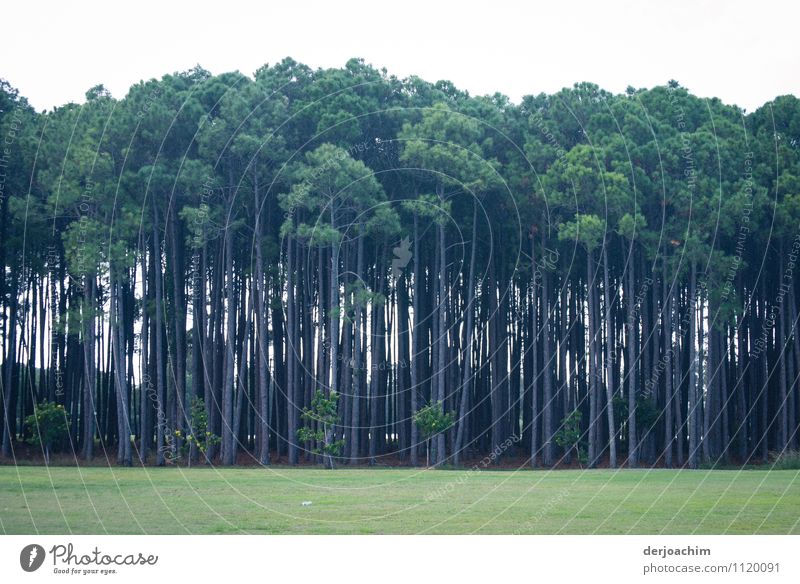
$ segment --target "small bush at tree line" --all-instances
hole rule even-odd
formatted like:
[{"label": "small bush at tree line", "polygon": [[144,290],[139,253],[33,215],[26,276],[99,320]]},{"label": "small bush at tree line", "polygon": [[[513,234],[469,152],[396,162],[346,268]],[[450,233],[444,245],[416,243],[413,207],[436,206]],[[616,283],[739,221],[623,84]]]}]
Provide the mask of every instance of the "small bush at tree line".
[{"label": "small bush at tree line", "polygon": [[31,435],[27,438],[27,442],[35,446],[39,446],[43,449],[45,464],[49,464],[51,450],[58,447],[62,441],[67,440],[69,429],[69,415],[61,404],[45,401],[34,406],[34,413],[25,418],[24,423]]},{"label": "small bush at tree line", "polygon": [[573,450],[579,463],[582,467],[587,461],[587,454],[584,447],[581,444],[581,426],[582,414],[580,410],[575,410],[563,419],[560,427],[554,436],[554,440],[557,445],[565,449],[567,453]]},{"label": "small bush at tree line", "polygon": [[176,437],[185,439],[181,446],[179,453],[179,457],[187,457],[191,466],[191,456],[192,448],[196,448],[198,452],[205,457],[210,447],[217,445],[221,442],[221,438],[208,430],[208,417],[204,400],[196,396],[192,398],[190,406],[190,427],[185,434],[179,430],[175,432]]},{"label": "small bush at tree line", "polygon": [[312,400],[310,408],[305,408],[301,416],[306,421],[308,425],[297,430],[298,441],[312,443],[311,452],[324,457],[326,468],[334,468],[333,457],[340,455],[344,444],[344,439],[334,440],[334,427],[338,420],[338,408],[339,394],[332,391],[328,397],[321,391],[317,390]]},{"label": "small bush at tree line", "polygon": [[455,412],[444,412],[442,402],[435,401],[419,410],[414,416],[414,421],[419,428],[426,443],[426,466],[429,466],[430,452],[430,440],[434,437],[451,427],[455,421]]}]

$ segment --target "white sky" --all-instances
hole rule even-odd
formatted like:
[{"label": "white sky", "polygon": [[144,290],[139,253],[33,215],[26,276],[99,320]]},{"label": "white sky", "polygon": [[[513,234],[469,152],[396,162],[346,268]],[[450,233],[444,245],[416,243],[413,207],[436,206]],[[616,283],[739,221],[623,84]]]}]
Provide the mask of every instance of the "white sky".
[{"label": "white sky", "polygon": [[716,96],[751,110],[780,94],[800,94],[800,43],[797,30],[800,5],[796,0],[706,1],[523,1],[443,2],[412,0],[388,3],[376,1],[315,1],[245,2],[238,0],[180,2],[143,0],[129,3],[23,0],[5,3],[0,10],[0,73],[40,110],[71,101],[81,102],[87,89],[101,82],[117,97],[122,97],[133,82],[201,65],[215,74],[236,69],[251,75],[259,66],[290,56],[313,67],[341,66],[355,55],[402,78],[413,73],[430,81],[446,78],[475,95],[501,91],[516,101],[523,95],[554,91],[579,81],[591,81],[615,93],[628,87],[651,87],[674,78],[699,96]]}]

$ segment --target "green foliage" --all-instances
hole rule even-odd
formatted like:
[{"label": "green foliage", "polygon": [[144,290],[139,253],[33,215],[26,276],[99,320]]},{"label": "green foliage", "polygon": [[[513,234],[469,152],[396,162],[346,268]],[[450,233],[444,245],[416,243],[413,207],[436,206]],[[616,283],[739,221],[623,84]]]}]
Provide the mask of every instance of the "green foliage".
[{"label": "green foliage", "polygon": [[[346,234],[340,230],[351,223],[367,224],[379,209],[381,213],[381,224],[399,226],[393,212],[382,207],[379,203],[386,200],[385,192],[373,173],[362,161],[354,159],[347,150],[327,143],[306,154],[304,161],[293,166],[290,173],[294,185],[288,194],[281,196],[281,205],[287,214],[280,232],[283,236],[294,235],[314,246],[326,246],[337,245]],[[298,211],[304,211],[308,220],[296,221]]]},{"label": "green foliage", "polygon": [[445,413],[442,406],[442,402],[438,401],[429,404],[419,409],[413,419],[419,428],[423,436],[427,440],[443,432],[453,425],[455,418],[455,412],[449,412]]},{"label": "green foliage", "polygon": [[189,453],[193,445],[201,454],[205,455],[211,447],[217,445],[221,442],[221,438],[208,430],[208,417],[206,407],[203,399],[195,396],[191,399],[189,412],[190,424],[190,428],[185,434],[178,430],[175,431],[175,437],[184,439],[180,452],[180,457],[186,457]]},{"label": "green foliage", "polygon": [[428,464],[430,451],[430,439],[445,431],[453,425],[456,416],[455,412],[444,412],[443,406],[441,401],[435,401],[421,408],[414,414],[413,419],[414,423],[418,426],[426,443],[426,465]]},{"label": "green foliage", "polygon": [[638,396],[636,402],[636,426],[641,435],[653,429],[660,416],[660,412],[657,406],[655,399],[651,397]]},{"label": "green foliage", "polygon": [[800,470],[800,450],[787,450],[779,453],[774,452],[770,454],[770,465],[773,470]]},{"label": "green foliage", "polygon": [[629,240],[633,240],[638,237],[640,237],[647,226],[646,220],[642,214],[638,212],[634,214],[626,213],[619,220],[617,228],[617,233]]},{"label": "green foliage", "polygon": [[315,453],[326,457],[326,462],[332,468],[332,457],[340,455],[345,443],[343,439],[334,439],[333,429],[339,418],[338,410],[339,394],[332,391],[327,398],[324,392],[317,390],[313,396],[311,406],[304,409],[301,416],[307,425],[297,430],[297,437],[300,442],[312,442],[311,451]]},{"label": "green foliage", "polygon": [[440,102],[422,112],[422,120],[415,124],[408,122],[404,124],[398,136],[404,146],[399,159],[413,168],[420,169],[422,177],[435,185],[437,199],[444,200],[443,191],[445,186],[455,186],[468,192],[481,193],[497,185],[499,180],[492,160],[488,160],[479,144],[481,137],[481,128],[478,120],[452,110],[445,104]]},{"label": "green foliage", "polygon": [[573,241],[582,245],[590,252],[597,248],[600,244],[606,231],[606,222],[596,215],[591,215],[575,214],[575,221],[568,221],[562,224],[559,228],[558,237],[560,240]]},{"label": "green foliage", "polygon": [[44,451],[45,461],[49,463],[49,456],[50,450],[57,446],[68,437],[69,427],[69,416],[63,405],[46,400],[34,406],[34,413],[25,418],[24,424],[31,435],[26,439],[29,444],[41,447]]},{"label": "green foliage", "polygon": [[622,424],[627,420],[629,411],[627,398],[619,393],[616,393],[612,399],[612,407],[617,429],[621,428]]},{"label": "green foliage", "polygon": [[580,410],[574,410],[563,418],[559,427],[554,436],[554,441],[559,447],[564,448],[566,452],[574,451],[581,466],[587,462],[587,456],[584,448],[581,443],[582,437],[581,425],[582,419],[582,414]]}]

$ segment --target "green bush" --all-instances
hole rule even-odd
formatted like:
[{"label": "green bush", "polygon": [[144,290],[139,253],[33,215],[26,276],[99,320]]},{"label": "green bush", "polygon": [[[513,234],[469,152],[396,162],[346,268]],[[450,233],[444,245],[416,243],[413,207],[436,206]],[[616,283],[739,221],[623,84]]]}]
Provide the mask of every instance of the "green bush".
[{"label": "green bush", "polygon": [[787,450],[781,453],[771,453],[770,458],[771,468],[775,470],[800,470],[800,450]]},{"label": "green bush", "polygon": [[68,437],[69,427],[69,415],[61,404],[45,401],[34,406],[34,413],[25,418],[24,423],[31,435],[27,439],[28,443],[43,448],[45,464],[49,464],[51,450]]},{"label": "green bush", "polygon": [[334,433],[334,428],[339,419],[338,412],[339,393],[331,392],[328,398],[322,391],[316,390],[310,408],[305,408],[301,416],[308,425],[297,430],[297,437],[299,441],[313,443],[311,451],[324,457],[326,467],[330,469],[334,468],[333,457],[340,455],[344,445],[344,439],[335,440]]},{"label": "green bush", "polygon": [[444,413],[443,409],[442,402],[436,401],[418,410],[413,419],[419,428],[426,443],[426,466],[429,466],[430,440],[435,436],[448,429],[455,422],[455,412]]},{"label": "green bush", "polygon": [[[180,456],[185,457],[190,453],[193,445],[204,457],[208,451],[209,448],[220,443],[221,438],[208,430],[208,417],[204,401],[203,399],[196,396],[192,398],[190,405],[190,427],[187,431],[185,436],[177,429],[174,435],[178,438],[184,438],[185,440],[181,447]],[[191,466],[191,456],[189,456],[189,463]]]},{"label": "green bush", "polygon": [[579,464],[582,467],[587,461],[587,455],[584,448],[581,445],[581,439],[582,435],[581,428],[582,414],[580,410],[574,410],[562,419],[560,427],[554,436],[554,442],[568,453],[574,451]]}]

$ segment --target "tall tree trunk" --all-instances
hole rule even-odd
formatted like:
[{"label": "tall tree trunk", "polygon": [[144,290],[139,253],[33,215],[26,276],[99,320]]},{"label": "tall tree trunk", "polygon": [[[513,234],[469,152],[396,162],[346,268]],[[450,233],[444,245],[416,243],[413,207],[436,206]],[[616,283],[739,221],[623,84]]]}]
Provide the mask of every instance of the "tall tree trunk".
[{"label": "tall tree trunk", "polygon": [[264,290],[265,281],[263,267],[263,247],[261,221],[261,203],[257,170],[254,165],[255,232],[254,241],[256,259],[255,282],[255,312],[257,337],[258,389],[258,396],[259,442],[257,450],[259,463],[263,465],[270,465],[269,416],[268,356],[267,311]]},{"label": "tall tree trunk", "polygon": [[410,414],[412,418],[411,431],[411,441],[410,464],[417,467],[420,438],[418,425],[412,420],[418,410],[418,393],[420,389],[419,368],[420,324],[419,312],[420,308],[420,294],[422,293],[420,259],[418,215],[414,212],[413,221],[414,236],[413,259],[413,268],[414,272],[412,306],[413,315],[412,332],[412,342],[410,366],[411,382],[411,410]]},{"label": "tall tree trunk", "polygon": [[141,247],[142,296],[144,303],[142,310],[140,364],[141,376],[139,411],[139,433],[140,441],[138,454],[141,465],[146,462],[152,438],[149,413],[151,409],[150,405],[152,401],[153,385],[149,356],[152,351],[149,334],[151,325],[149,312],[146,307],[151,298],[152,264],[148,269],[146,248],[143,241]]},{"label": "tall tree trunk", "polygon": [[[363,329],[365,320],[363,297],[356,303],[355,311],[353,359],[352,379],[352,403],[350,430],[351,452],[350,464],[358,463],[360,449],[361,417],[360,417],[363,394],[363,343]],[[364,283],[364,242],[365,236],[361,234],[358,240],[356,275],[359,283]],[[364,292],[359,288],[357,296]]]},{"label": "tall tree trunk", "polygon": [[598,432],[598,396],[599,390],[598,386],[597,331],[596,299],[594,262],[593,251],[587,249],[587,277],[586,281],[587,289],[588,342],[590,415],[589,420],[588,459],[590,468],[596,466],[600,454],[597,442]]},{"label": "tall tree trunk", "polygon": [[636,301],[633,248],[629,258],[627,278],[627,306],[628,310],[627,319],[627,361],[626,366],[628,382],[628,467],[633,468],[639,467],[639,456],[637,440],[636,413],[637,401],[636,390],[637,386],[636,367],[635,329],[636,323]]},{"label": "tall tree trunk", "polygon": [[114,362],[114,384],[116,392],[118,435],[118,452],[117,459],[118,463],[130,467],[132,463],[131,448],[130,411],[129,397],[123,353],[125,349],[124,328],[125,319],[120,290],[121,285],[116,279],[116,274],[112,273],[110,284],[110,296],[111,324],[110,331],[113,337],[111,343]]},{"label": "tall tree trunk", "polygon": [[235,464],[236,452],[235,438],[233,431],[234,397],[235,379],[236,303],[233,270],[233,255],[232,226],[226,226],[224,247],[225,267],[226,327],[224,373],[224,379],[222,401],[222,465],[231,465]]},{"label": "tall tree trunk", "polygon": [[[776,415],[779,419],[778,434],[778,452],[784,452],[789,444],[788,410],[787,369],[786,364],[790,354],[787,350],[787,337],[785,333],[786,325],[786,305],[790,298],[783,296],[779,302],[779,316],[777,340],[777,356],[779,371],[779,394]],[[781,243],[779,250],[779,272],[782,291],[790,291],[783,287],[785,278],[783,244]]]},{"label": "tall tree trunk", "polygon": [[495,262],[492,262],[490,267],[489,284],[489,350],[490,377],[491,437],[491,448],[493,452],[500,452],[502,440],[502,417],[504,413],[502,406],[502,391],[501,380],[505,374],[505,364],[500,362],[500,351],[501,335],[499,322],[500,318],[500,310],[498,302],[499,285],[496,273]]},{"label": "tall tree trunk", "polygon": [[613,329],[611,323],[611,298],[609,284],[608,245],[607,239],[604,238],[603,246],[604,296],[606,343],[606,361],[605,365],[606,375],[605,383],[606,391],[606,409],[608,429],[609,451],[609,468],[616,468],[617,464],[616,447],[616,429],[614,416],[613,397],[615,393],[615,382],[613,372],[613,354],[614,344]]},{"label": "tall tree trunk", "polygon": [[239,354],[238,371],[236,375],[236,384],[237,390],[235,396],[235,403],[233,421],[233,425],[234,449],[236,450],[241,442],[241,429],[242,415],[244,404],[244,397],[247,393],[247,350],[248,338],[251,338],[252,308],[252,295],[249,305],[246,301],[244,291],[246,289],[245,282],[241,282],[241,291],[242,289],[239,314],[240,318],[240,324],[238,337],[239,347]]},{"label": "tall tree trunk", "polygon": [[409,349],[410,345],[410,337],[409,288],[410,277],[405,273],[398,279],[396,288],[397,302],[398,325],[397,344],[398,348],[397,357],[397,382],[396,393],[398,404],[398,434],[399,438],[398,447],[402,459],[408,459],[411,446],[410,438],[413,421],[410,412],[410,394],[411,394],[408,368],[410,363]]},{"label": "tall tree trunk", "polygon": [[[437,222],[437,228],[439,251],[438,304],[437,308],[438,324],[437,354],[438,360],[436,367],[436,400],[439,404],[440,411],[444,412],[444,405],[446,393],[445,384],[445,376],[447,364],[447,345],[446,341],[448,333],[446,310],[448,302],[447,286],[445,232],[443,224]],[[434,464],[438,466],[444,462],[446,457],[445,448],[445,432],[440,432],[435,438],[435,453]],[[443,192],[440,196],[440,202],[444,203]]]},{"label": "tall tree trunk", "polygon": [[697,375],[697,363],[698,359],[697,344],[697,300],[696,277],[696,264],[693,259],[690,270],[689,295],[689,336],[688,340],[689,348],[689,371],[687,421],[689,437],[689,454],[688,463],[690,468],[694,469],[698,468],[699,432],[698,422]]},{"label": "tall tree trunk", "polygon": [[166,423],[164,365],[163,359],[164,353],[164,329],[162,320],[164,307],[160,241],[158,233],[157,220],[157,211],[154,202],[153,207],[154,214],[152,254],[151,260],[154,272],[155,304],[154,310],[155,314],[156,384],[156,414],[157,418],[156,443],[156,465],[162,467],[165,463],[165,450],[167,446],[165,442]]},{"label": "tall tree trunk", "polygon": [[538,356],[539,330],[538,317],[538,300],[539,274],[536,259],[536,253],[535,236],[531,236],[531,267],[532,271],[531,286],[531,349],[532,354],[531,361],[532,367],[530,384],[531,398],[531,430],[530,461],[531,467],[536,467],[539,450],[539,438],[538,377],[539,379]]},{"label": "tall tree trunk", "polygon": [[286,355],[287,369],[287,385],[284,392],[287,397],[287,427],[288,459],[290,465],[296,465],[298,461],[298,447],[297,434],[299,423],[299,413],[297,407],[297,381],[296,377],[297,371],[295,364],[298,350],[298,340],[295,336],[296,317],[295,308],[295,256],[295,243],[290,237],[287,241],[286,279],[287,285],[287,329],[286,333],[287,343]]},{"label": "tall tree trunk", "polygon": [[[330,347],[330,361],[328,390],[336,394],[338,385],[338,361],[339,339],[339,312],[340,308],[339,287],[339,246],[338,242],[334,242],[331,246],[330,278],[329,287],[329,330],[328,339]],[[330,215],[331,225],[334,231],[337,229],[335,212],[333,203],[330,204]]]},{"label": "tall tree trunk", "polygon": [[554,369],[553,356],[551,348],[551,336],[550,331],[552,320],[552,312],[550,302],[550,273],[549,268],[543,261],[542,270],[542,324],[543,368],[542,372],[543,376],[543,455],[542,460],[544,466],[549,467],[553,465],[553,409],[552,370]]},{"label": "tall tree trunk", "polygon": [[[9,315],[5,330],[7,338],[6,355],[3,365],[3,411],[4,417],[2,447],[3,458],[12,458],[13,441],[16,433],[16,412],[14,395],[15,391],[14,375],[17,358],[16,350],[17,342],[17,325],[18,303],[17,292],[18,280],[17,272],[13,273],[10,294]],[[86,298],[86,304],[92,306],[89,302],[90,298]]]},{"label": "tall tree trunk", "polygon": [[473,222],[470,261],[469,274],[467,284],[467,298],[466,309],[467,317],[464,335],[461,386],[458,419],[458,425],[455,443],[453,447],[454,465],[459,466],[461,458],[461,451],[463,447],[465,430],[467,423],[467,417],[472,377],[472,350],[475,304],[474,276],[476,259],[477,235],[477,205],[476,201],[473,205]]},{"label": "tall tree trunk", "polygon": [[674,352],[673,335],[673,314],[674,304],[672,288],[668,281],[667,275],[666,256],[662,256],[662,279],[664,330],[664,372],[665,394],[666,398],[664,407],[665,429],[663,458],[665,468],[671,468],[673,464],[673,446],[675,434],[673,422],[673,414],[676,398],[673,382],[672,360]]},{"label": "tall tree trunk", "polygon": [[[713,423],[714,401],[715,394],[713,386],[714,364],[713,360],[715,356],[713,331],[710,326],[707,332],[705,326],[706,320],[705,313],[711,318],[712,303],[707,304],[708,310],[704,310],[705,302],[701,299],[698,321],[698,337],[700,349],[700,367],[703,372],[699,377],[698,400],[702,405],[702,434],[701,438],[702,458],[703,462],[708,462],[712,459],[711,427]],[[707,361],[707,367],[701,367],[705,357]],[[708,347],[707,351],[702,350],[706,343]]]},{"label": "tall tree trunk", "polygon": [[[175,209],[173,207],[170,212],[170,219],[169,223],[172,261],[173,293],[174,308],[173,313],[175,336],[175,348],[174,353],[175,365],[174,370],[176,403],[177,413],[176,420],[177,429],[183,436],[189,424],[189,414],[186,405],[186,316],[185,275],[183,261],[183,248],[181,236],[181,232],[178,228]],[[176,447],[180,448],[180,436]]]},{"label": "tall tree trunk", "polygon": [[794,360],[794,375],[790,376],[791,384],[789,390],[789,426],[792,430],[789,448],[795,449],[800,441],[800,435],[799,435],[797,406],[800,399],[800,336],[798,316],[797,301],[794,278],[791,283],[789,296],[790,320],[791,325],[789,332],[791,337]]}]

